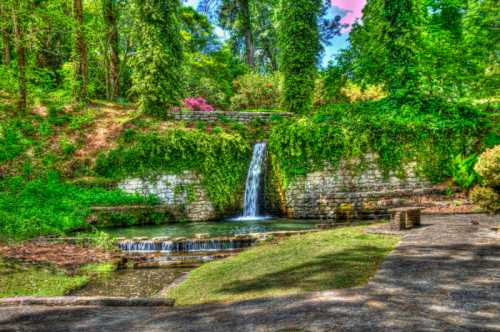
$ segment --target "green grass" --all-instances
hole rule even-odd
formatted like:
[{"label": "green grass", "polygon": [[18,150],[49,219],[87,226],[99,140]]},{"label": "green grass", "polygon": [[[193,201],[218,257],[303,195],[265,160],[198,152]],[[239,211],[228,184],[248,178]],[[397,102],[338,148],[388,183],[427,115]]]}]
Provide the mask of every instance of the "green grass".
[{"label": "green grass", "polygon": [[18,263],[2,260],[0,257],[0,298],[22,296],[61,296],[67,294],[71,291],[84,286],[90,279],[86,276],[69,276],[62,271],[54,268],[44,267]]},{"label": "green grass", "polygon": [[109,205],[122,205],[145,204],[152,205],[158,202],[157,197],[144,197],[137,195],[129,194],[119,190],[107,190],[100,188],[81,188],[62,181],[54,174],[45,178],[41,178],[30,180],[17,176],[4,179],[0,179],[0,239],[9,240],[13,239],[20,240],[40,235],[53,234],[62,234],[78,229],[83,229],[87,227],[86,219],[91,213],[90,206]]},{"label": "green grass", "polygon": [[395,247],[399,240],[397,236],[366,234],[363,231],[366,226],[355,226],[291,237],[277,243],[269,243],[255,247],[229,259],[208,263],[193,271],[183,283],[169,292],[168,297],[174,298],[179,305],[188,305],[201,303],[235,301],[300,293],[304,292],[346,288],[364,284],[374,274],[383,258]]},{"label": "green grass", "polygon": [[104,277],[107,277],[117,270],[118,266],[117,266],[116,262],[107,262],[103,263],[94,263],[88,264],[80,268],[79,272],[80,274],[91,275],[100,275]]}]

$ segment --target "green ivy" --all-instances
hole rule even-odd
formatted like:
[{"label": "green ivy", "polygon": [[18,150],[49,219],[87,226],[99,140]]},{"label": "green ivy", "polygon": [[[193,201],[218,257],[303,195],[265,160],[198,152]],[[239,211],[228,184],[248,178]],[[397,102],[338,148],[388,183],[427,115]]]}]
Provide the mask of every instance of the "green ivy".
[{"label": "green ivy", "polygon": [[409,105],[400,105],[392,99],[388,98],[383,100],[331,106],[322,109],[312,116],[288,121],[273,128],[270,135],[269,145],[287,184],[293,177],[324,168],[328,164],[335,168],[341,160],[359,159],[360,170],[368,164],[364,159],[367,153],[376,153],[379,168],[386,177],[391,171],[401,177],[405,176],[404,165],[412,161],[417,161],[417,174],[434,182],[438,182],[451,175],[452,158],[458,154],[468,155],[478,148],[478,143],[483,135],[487,133],[491,124],[480,112],[468,105],[450,104],[438,99],[422,101]]},{"label": "green ivy", "polygon": [[178,104],[184,93],[182,69],[183,57],[182,38],[180,32],[179,12],[181,5],[179,0],[160,1],[156,0],[134,0],[134,16],[135,22],[134,29],[137,46],[135,54],[131,59],[133,71],[132,78],[133,84],[132,91],[139,96],[139,108],[146,113],[157,116],[163,116],[169,108]]},{"label": "green ivy", "polygon": [[281,64],[280,68],[284,75],[283,96],[283,109],[290,112],[297,113],[307,113],[311,108],[316,75],[317,75],[317,69],[316,65],[321,48],[319,40],[318,19],[318,15],[321,9],[321,0],[281,0],[280,26],[279,33],[279,44],[281,51]]},{"label": "green ivy", "polygon": [[191,170],[201,175],[204,186],[212,203],[221,210],[239,203],[239,193],[243,191],[243,186],[250,155],[250,145],[238,134],[219,133],[209,134],[200,130],[179,130],[175,129],[160,133],[135,134],[133,138],[127,136],[127,142],[122,141],[119,147],[98,157],[96,164],[96,173],[102,176],[119,179],[132,176],[146,177],[164,173],[179,174],[187,170]]}]

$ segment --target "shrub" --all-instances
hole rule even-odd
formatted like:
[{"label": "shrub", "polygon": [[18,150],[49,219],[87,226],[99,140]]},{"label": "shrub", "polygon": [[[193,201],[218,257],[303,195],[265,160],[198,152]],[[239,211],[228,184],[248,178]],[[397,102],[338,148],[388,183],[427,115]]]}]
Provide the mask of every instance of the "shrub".
[{"label": "shrub", "polygon": [[485,151],[479,158],[474,168],[478,174],[482,177],[481,181],[483,186],[478,186],[474,188],[470,195],[471,200],[488,211],[494,213],[500,213],[500,145],[497,146]]},{"label": "shrub", "polygon": [[[213,106],[209,105],[206,100],[202,97],[188,97],[183,100],[183,104],[182,109],[199,112],[213,112],[214,110]],[[177,108],[176,108],[177,111],[181,109]]]},{"label": "shrub", "polygon": [[241,76],[233,82],[235,94],[231,99],[231,109],[235,111],[243,110],[262,109],[279,109],[280,105],[282,90],[281,75],[277,73],[270,75],[263,75],[256,73],[252,73]]},{"label": "shrub", "polygon": [[454,183],[459,186],[463,190],[469,190],[474,185],[478,182],[479,178],[478,174],[474,171],[474,166],[477,160],[477,154],[473,154],[466,159],[461,153],[453,158],[451,170]]},{"label": "shrub", "polygon": [[484,152],[480,157],[474,168],[477,173],[482,177],[482,184],[489,187],[500,187],[500,145],[498,145]]},{"label": "shrub", "polygon": [[364,88],[351,82],[347,82],[346,86],[341,89],[342,94],[350,100],[348,101],[355,102],[360,101],[379,100],[387,96],[387,94],[384,90],[382,86],[378,85],[371,85]]},{"label": "shrub", "polygon": [[484,209],[492,213],[496,213],[496,214],[500,212],[500,196],[498,192],[491,188],[478,186],[471,191],[470,196],[471,200],[477,204]]}]

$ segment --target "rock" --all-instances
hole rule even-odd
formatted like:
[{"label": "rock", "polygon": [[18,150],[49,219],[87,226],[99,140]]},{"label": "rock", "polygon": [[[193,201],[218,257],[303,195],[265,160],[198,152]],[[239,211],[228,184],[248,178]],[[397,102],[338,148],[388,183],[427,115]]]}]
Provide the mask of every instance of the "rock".
[{"label": "rock", "polygon": [[154,237],[152,240],[152,241],[157,242],[164,242],[169,241],[172,239],[168,236],[163,236],[161,237]]},{"label": "rock", "polygon": [[209,238],[209,233],[197,233],[196,235],[195,233],[195,238],[198,239],[205,239]]}]

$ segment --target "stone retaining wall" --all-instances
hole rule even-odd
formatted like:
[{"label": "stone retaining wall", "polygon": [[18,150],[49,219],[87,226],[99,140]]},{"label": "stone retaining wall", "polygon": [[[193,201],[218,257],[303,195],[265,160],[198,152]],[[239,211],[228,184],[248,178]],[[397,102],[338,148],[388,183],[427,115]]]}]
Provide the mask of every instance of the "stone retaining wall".
[{"label": "stone retaining wall", "polygon": [[375,218],[388,215],[388,209],[393,207],[406,206],[418,204],[419,197],[435,191],[431,183],[416,176],[414,172],[415,164],[405,166],[406,176],[403,180],[392,174],[387,178],[383,176],[374,162],[373,156],[368,156],[368,166],[364,171],[360,172],[353,171],[353,164],[342,163],[337,170],[328,168],[293,179],[287,188],[282,189],[278,198],[276,194],[267,196],[273,196],[282,214],[290,218],[339,219],[362,218]]},{"label": "stone retaining wall", "polygon": [[180,121],[202,121],[211,123],[220,121],[226,119],[236,121],[243,123],[248,123],[254,120],[260,120],[265,122],[269,121],[274,117],[290,117],[293,115],[291,113],[283,112],[225,112],[221,111],[207,112],[184,112],[174,112],[170,113],[170,117],[175,120]]},{"label": "stone retaining wall", "polygon": [[127,179],[118,184],[118,188],[130,193],[135,193],[143,195],[158,195],[163,207],[167,209],[175,218],[179,220],[202,221],[215,219],[217,216],[215,209],[201,183],[201,178],[190,170],[178,175],[164,175],[148,178],[133,178]]}]

